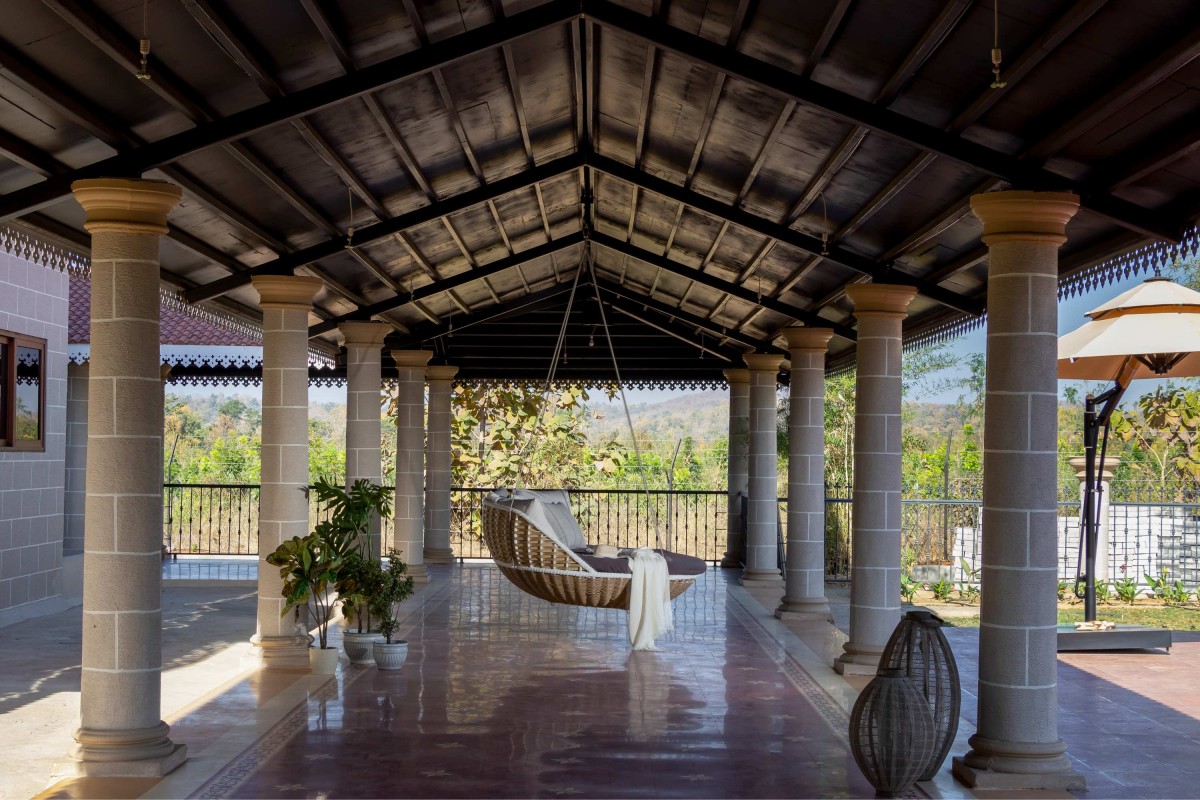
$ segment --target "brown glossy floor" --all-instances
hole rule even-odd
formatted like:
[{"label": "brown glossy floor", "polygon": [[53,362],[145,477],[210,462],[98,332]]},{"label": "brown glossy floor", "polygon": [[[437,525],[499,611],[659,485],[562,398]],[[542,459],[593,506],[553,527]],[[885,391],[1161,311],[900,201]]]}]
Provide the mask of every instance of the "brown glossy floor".
[{"label": "brown glossy floor", "polygon": [[727,592],[724,579],[710,573],[676,604],[676,631],[661,641],[661,652],[629,652],[623,612],[550,605],[515,591],[493,568],[467,567],[428,604],[407,635],[412,644],[407,665],[396,674],[344,664],[337,679],[321,689],[196,792],[199,797],[698,797],[874,796],[848,755],[845,713],[803,674]]}]

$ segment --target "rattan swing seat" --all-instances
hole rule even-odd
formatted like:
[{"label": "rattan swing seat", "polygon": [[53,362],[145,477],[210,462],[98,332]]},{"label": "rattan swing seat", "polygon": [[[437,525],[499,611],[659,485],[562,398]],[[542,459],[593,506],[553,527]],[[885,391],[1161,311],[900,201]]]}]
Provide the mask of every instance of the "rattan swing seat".
[{"label": "rattan swing seat", "polygon": [[[520,511],[489,500],[482,502],[482,535],[497,566],[509,581],[528,594],[551,602],[588,607],[628,610],[632,576],[628,573],[599,571],[591,565],[588,558],[575,552],[538,527],[536,523]],[[670,574],[670,595],[673,600],[692,586],[697,574]],[[684,560],[699,563],[701,573],[705,562],[665,553],[669,561]]]}]

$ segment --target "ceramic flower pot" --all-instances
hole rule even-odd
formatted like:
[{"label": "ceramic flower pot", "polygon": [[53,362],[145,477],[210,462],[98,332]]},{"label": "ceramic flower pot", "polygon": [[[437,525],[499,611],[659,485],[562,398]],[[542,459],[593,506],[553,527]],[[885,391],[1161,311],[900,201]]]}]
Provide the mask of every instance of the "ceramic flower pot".
[{"label": "ceramic flower pot", "polygon": [[318,675],[331,675],[335,672],[339,657],[339,651],[335,648],[329,648],[321,649],[312,647],[309,651],[310,668],[312,673]]},{"label": "ceramic flower pot", "polygon": [[373,644],[373,659],[380,670],[397,670],[401,668],[406,659],[408,651],[408,642],[404,641],[389,643],[378,641]]},{"label": "ceramic flower pot", "polygon": [[352,664],[372,664],[372,646],[374,642],[382,642],[384,638],[381,634],[374,632],[361,633],[346,631],[343,635],[343,646],[347,656]]}]

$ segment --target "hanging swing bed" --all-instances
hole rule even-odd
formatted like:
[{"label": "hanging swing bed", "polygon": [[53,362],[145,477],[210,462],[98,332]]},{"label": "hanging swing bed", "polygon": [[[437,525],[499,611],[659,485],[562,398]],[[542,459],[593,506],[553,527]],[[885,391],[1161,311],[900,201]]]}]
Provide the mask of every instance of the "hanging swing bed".
[{"label": "hanging swing bed", "polygon": [[[609,546],[589,547],[570,509],[568,493],[564,490],[534,491],[518,488],[496,490],[483,500],[481,533],[498,568],[512,584],[531,595],[551,602],[589,607],[629,610],[634,576],[628,553]],[[689,589],[708,566],[700,559],[658,548],[654,550],[666,560],[671,600]],[[581,276],[585,268],[589,271],[593,288],[597,285],[589,249],[585,243],[584,256],[574,280],[545,385],[547,394],[553,383]],[[596,296],[618,391],[621,396],[639,470],[643,467],[603,306],[597,288]]]}]

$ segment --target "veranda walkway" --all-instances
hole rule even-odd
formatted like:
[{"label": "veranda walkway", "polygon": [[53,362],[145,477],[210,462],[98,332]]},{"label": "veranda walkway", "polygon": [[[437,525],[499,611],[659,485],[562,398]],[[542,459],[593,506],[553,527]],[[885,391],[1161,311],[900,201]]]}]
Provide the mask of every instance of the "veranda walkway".
[{"label": "veranda walkway", "polygon": [[[343,663],[334,680],[298,674],[244,673],[172,720],[173,736],[189,745],[192,760],[167,779],[67,786],[47,796],[246,797],[872,797],[846,747],[846,714],[855,689],[822,665],[839,640],[831,627],[787,630],[749,593],[722,572],[710,572],[676,603],[676,631],[661,641],[661,653],[630,653],[622,613],[547,604],[517,592],[487,564],[437,568],[433,581],[408,603],[404,635],[412,644],[407,665],[396,675]],[[1088,797],[1197,797],[1191,770],[1200,770],[1200,718],[1188,698],[1189,682],[1200,664],[1200,637],[1181,633],[1171,654],[1073,654],[1059,659],[1062,729],[1077,769],[1089,779]],[[974,716],[975,630],[950,630],[965,682],[963,740]],[[922,788],[931,797],[972,796],[944,771],[939,781]],[[13,653],[0,653],[0,674],[5,673]],[[51,748],[62,742],[61,730],[45,739]]]}]

